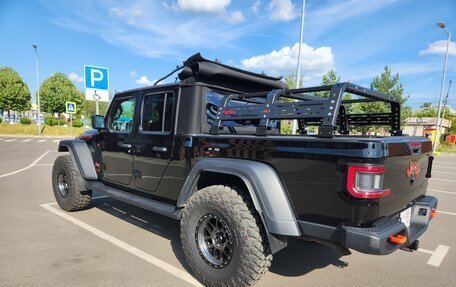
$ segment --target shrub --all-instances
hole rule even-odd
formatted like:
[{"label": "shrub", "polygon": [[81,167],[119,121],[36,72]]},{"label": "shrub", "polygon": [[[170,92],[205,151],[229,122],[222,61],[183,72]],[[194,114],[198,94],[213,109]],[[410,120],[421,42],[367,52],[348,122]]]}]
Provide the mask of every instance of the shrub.
[{"label": "shrub", "polygon": [[59,119],[58,124],[62,126],[63,125],[67,124],[66,120],[64,119]]},{"label": "shrub", "polygon": [[72,126],[75,127],[81,127],[83,126],[83,122],[79,119],[74,119],[72,123]]},{"label": "shrub", "polygon": [[3,120],[0,116],[0,122],[1,124]]},{"label": "shrub", "polygon": [[46,116],[45,119],[45,123],[46,125],[50,125],[51,127],[52,123],[51,124],[52,119],[56,119],[55,118],[51,116]]},{"label": "shrub", "polygon": [[29,125],[31,124],[31,120],[28,118],[21,118],[20,121],[21,124],[25,125]]}]

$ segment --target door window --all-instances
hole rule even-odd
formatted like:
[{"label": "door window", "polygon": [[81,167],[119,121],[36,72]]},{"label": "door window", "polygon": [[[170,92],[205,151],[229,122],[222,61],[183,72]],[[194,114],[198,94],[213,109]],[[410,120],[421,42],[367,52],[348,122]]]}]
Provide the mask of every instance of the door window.
[{"label": "door window", "polygon": [[142,131],[147,132],[163,132],[165,133],[171,131],[172,116],[174,97],[174,93],[161,93],[159,94],[150,94],[145,96],[143,104],[141,125]]},{"label": "door window", "polygon": [[109,117],[109,127],[111,131],[124,132],[131,132],[133,125],[134,114],[135,108],[135,98],[125,98],[121,99],[115,101]]}]

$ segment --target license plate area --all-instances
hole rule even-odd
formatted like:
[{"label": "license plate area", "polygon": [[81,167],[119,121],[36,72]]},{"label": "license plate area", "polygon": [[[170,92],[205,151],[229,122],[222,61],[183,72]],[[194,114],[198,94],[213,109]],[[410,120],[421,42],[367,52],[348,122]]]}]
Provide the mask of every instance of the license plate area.
[{"label": "license plate area", "polygon": [[400,213],[400,221],[407,227],[405,228],[409,228],[411,223],[411,220],[412,208],[410,207]]}]

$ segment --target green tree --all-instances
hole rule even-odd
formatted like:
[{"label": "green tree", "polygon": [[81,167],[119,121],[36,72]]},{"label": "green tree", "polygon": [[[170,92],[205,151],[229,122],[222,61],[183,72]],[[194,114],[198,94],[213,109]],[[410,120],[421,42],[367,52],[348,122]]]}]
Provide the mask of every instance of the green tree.
[{"label": "green tree", "polygon": [[[340,82],[340,75],[339,77],[334,69],[332,69],[322,76],[321,86],[329,85],[333,85]],[[317,92],[316,95],[323,98],[329,98],[330,91],[324,91],[320,92]]]},{"label": "green tree", "polygon": [[[403,96],[404,89],[402,83],[399,82],[399,74],[392,75],[391,68],[386,65],[383,71],[380,76],[375,76],[370,86],[371,89],[379,92],[393,97],[400,102],[401,108],[401,122],[404,123],[406,118],[410,115],[410,107],[405,108],[405,103],[410,96]],[[382,102],[372,102],[370,103],[359,103],[355,109],[359,113],[381,113],[390,112],[390,105],[386,103]],[[364,134],[368,132],[369,127],[361,127],[359,130]]]},{"label": "green tree", "polygon": [[7,110],[8,112],[8,118],[10,118],[10,110],[21,112],[30,109],[30,105],[31,95],[28,87],[23,81],[19,74],[10,67],[4,67],[0,69],[0,109]]},{"label": "green tree", "polygon": [[[83,108],[80,113],[87,117],[91,117],[92,115],[96,113],[96,102],[94,101],[89,100],[85,100],[84,110]],[[101,115],[105,115],[107,111],[108,105],[108,103],[106,102],[99,102],[99,114]]]},{"label": "green tree", "polygon": [[[288,85],[289,89],[295,89],[296,87],[296,76],[293,72],[292,74],[288,75],[284,78],[284,82]],[[299,80],[299,87],[303,88],[303,81],[301,77]]]},{"label": "green tree", "polygon": [[82,94],[74,85],[63,73],[57,72],[45,80],[40,87],[40,95],[42,110],[48,113],[58,113],[59,117],[61,113],[64,113],[66,109],[65,104],[68,101],[76,102],[77,106],[77,115],[84,109],[84,98]]}]

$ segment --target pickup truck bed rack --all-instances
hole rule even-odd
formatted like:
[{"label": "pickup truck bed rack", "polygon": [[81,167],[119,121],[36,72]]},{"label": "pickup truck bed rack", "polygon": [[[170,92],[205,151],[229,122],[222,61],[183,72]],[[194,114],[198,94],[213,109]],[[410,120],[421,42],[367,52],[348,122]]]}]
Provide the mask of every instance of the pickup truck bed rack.
[{"label": "pickup truck bed rack", "polygon": [[[335,129],[339,127],[340,134],[349,135],[348,126],[357,126],[386,125],[391,127],[391,135],[396,136],[402,135],[400,128],[400,103],[393,97],[349,83],[338,83],[338,84],[287,90],[277,89],[267,92],[227,95],[223,98],[214,123],[210,130],[210,134],[217,135],[222,128],[224,121],[259,120],[256,131],[257,135],[265,136],[267,132],[269,121],[274,120],[297,119],[299,123],[299,133],[305,134],[305,126],[309,124],[319,125],[318,137],[332,137]],[[352,114],[347,114],[344,104],[348,104],[378,101],[385,102],[391,104],[391,112],[387,113]],[[328,99],[305,93],[323,92],[330,91]],[[344,93],[350,93],[363,97],[347,100],[342,100]],[[240,106],[229,105],[232,100],[248,102],[252,104]],[[279,102],[279,97],[296,100],[292,102]]]}]

